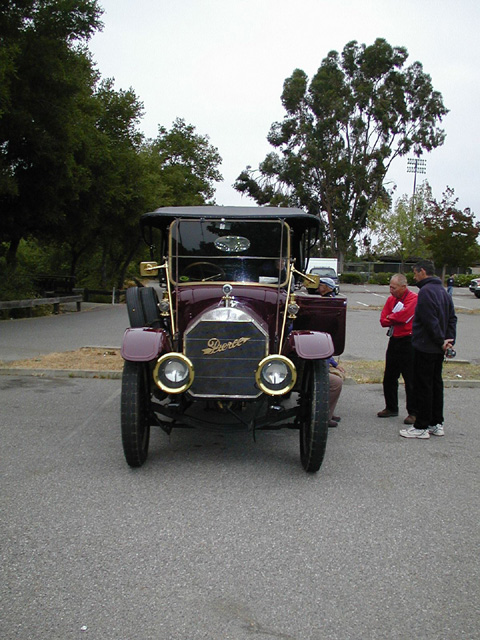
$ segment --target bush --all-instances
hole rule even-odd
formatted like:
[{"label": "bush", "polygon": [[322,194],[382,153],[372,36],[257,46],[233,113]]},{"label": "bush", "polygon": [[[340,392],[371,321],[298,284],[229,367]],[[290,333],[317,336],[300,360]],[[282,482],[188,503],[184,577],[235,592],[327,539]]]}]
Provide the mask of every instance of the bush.
[{"label": "bush", "polygon": [[470,283],[470,281],[476,277],[475,275],[469,274],[457,274],[454,279],[455,281],[454,286],[463,287],[468,287]]},{"label": "bush", "polygon": [[31,274],[20,266],[16,269],[7,265],[4,259],[0,257],[0,300],[15,300],[35,297],[35,288],[34,288]]},{"label": "bush", "polygon": [[343,272],[339,277],[340,283],[347,284],[362,284],[366,282],[368,278],[368,274],[364,273],[350,272]]},{"label": "bush", "polygon": [[417,282],[413,276],[413,271],[408,271],[404,274],[407,280],[407,283],[409,287],[412,287],[417,284]]},{"label": "bush", "polygon": [[391,278],[394,274],[395,273],[385,272],[380,272],[378,273],[374,273],[370,276],[369,281],[370,284],[387,285],[389,285]]}]

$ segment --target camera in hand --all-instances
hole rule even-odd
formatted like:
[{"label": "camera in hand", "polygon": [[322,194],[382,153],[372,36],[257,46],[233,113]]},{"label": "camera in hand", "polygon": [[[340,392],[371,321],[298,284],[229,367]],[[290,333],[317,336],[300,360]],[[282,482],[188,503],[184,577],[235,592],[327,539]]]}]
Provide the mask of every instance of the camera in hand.
[{"label": "camera in hand", "polygon": [[446,349],[445,353],[445,357],[448,358],[454,358],[456,355],[456,351],[451,347],[450,347]]}]

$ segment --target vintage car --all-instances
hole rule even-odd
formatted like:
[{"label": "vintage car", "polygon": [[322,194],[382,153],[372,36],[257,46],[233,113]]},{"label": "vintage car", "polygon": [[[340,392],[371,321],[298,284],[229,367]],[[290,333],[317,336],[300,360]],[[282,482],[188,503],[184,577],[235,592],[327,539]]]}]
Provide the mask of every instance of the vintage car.
[{"label": "vintage car", "polygon": [[472,279],[469,286],[469,290],[478,298],[480,298],[480,278],[475,278],[477,279]]},{"label": "vintage car", "polygon": [[[159,426],[168,434],[175,428],[213,429],[257,431],[284,428],[298,429],[300,436],[300,459],[305,471],[316,472],[322,464],[328,435],[329,357],[343,352],[345,339],[346,299],[309,295],[306,287],[318,288],[318,277],[306,276],[302,270],[318,235],[319,222],[316,217],[292,208],[203,206],[161,208],[143,215],[140,221],[143,238],[150,247],[151,262],[141,263],[140,275],[155,277],[154,283],[127,289],[126,296],[130,326],[125,333],[122,345],[124,363],[121,398],[121,421],[123,448],[127,462],[131,467],[140,467],[147,458],[151,426]],[[156,251],[162,260],[155,261]]]}]

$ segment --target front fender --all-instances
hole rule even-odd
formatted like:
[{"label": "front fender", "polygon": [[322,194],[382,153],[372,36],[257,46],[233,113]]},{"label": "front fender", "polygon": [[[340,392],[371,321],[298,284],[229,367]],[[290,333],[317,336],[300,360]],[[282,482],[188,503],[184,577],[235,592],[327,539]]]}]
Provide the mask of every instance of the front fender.
[{"label": "front fender", "polygon": [[327,333],[316,331],[299,331],[291,331],[288,337],[282,354],[287,356],[293,352],[303,359],[325,359],[331,357],[334,353],[334,345],[331,335]]},{"label": "front fender", "polygon": [[125,331],[121,349],[121,355],[125,360],[137,362],[148,361],[154,360],[162,353],[172,350],[171,343],[167,332],[163,329],[139,328],[130,328]]}]

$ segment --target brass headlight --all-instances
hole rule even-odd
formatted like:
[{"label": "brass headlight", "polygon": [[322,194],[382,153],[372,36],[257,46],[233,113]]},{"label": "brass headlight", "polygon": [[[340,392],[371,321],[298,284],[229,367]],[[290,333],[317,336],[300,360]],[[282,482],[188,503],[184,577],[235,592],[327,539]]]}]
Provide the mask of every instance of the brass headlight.
[{"label": "brass headlight", "polygon": [[161,390],[167,393],[181,393],[187,390],[192,384],[194,377],[194,371],[192,362],[187,357],[180,353],[168,353],[159,358],[153,372],[153,377],[156,384]]},{"label": "brass headlight", "polygon": [[269,395],[282,395],[288,392],[294,387],[297,375],[295,367],[291,360],[284,356],[278,355],[270,355],[263,359],[260,363],[256,372],[256,380],[257,384],[262,391]]}]

